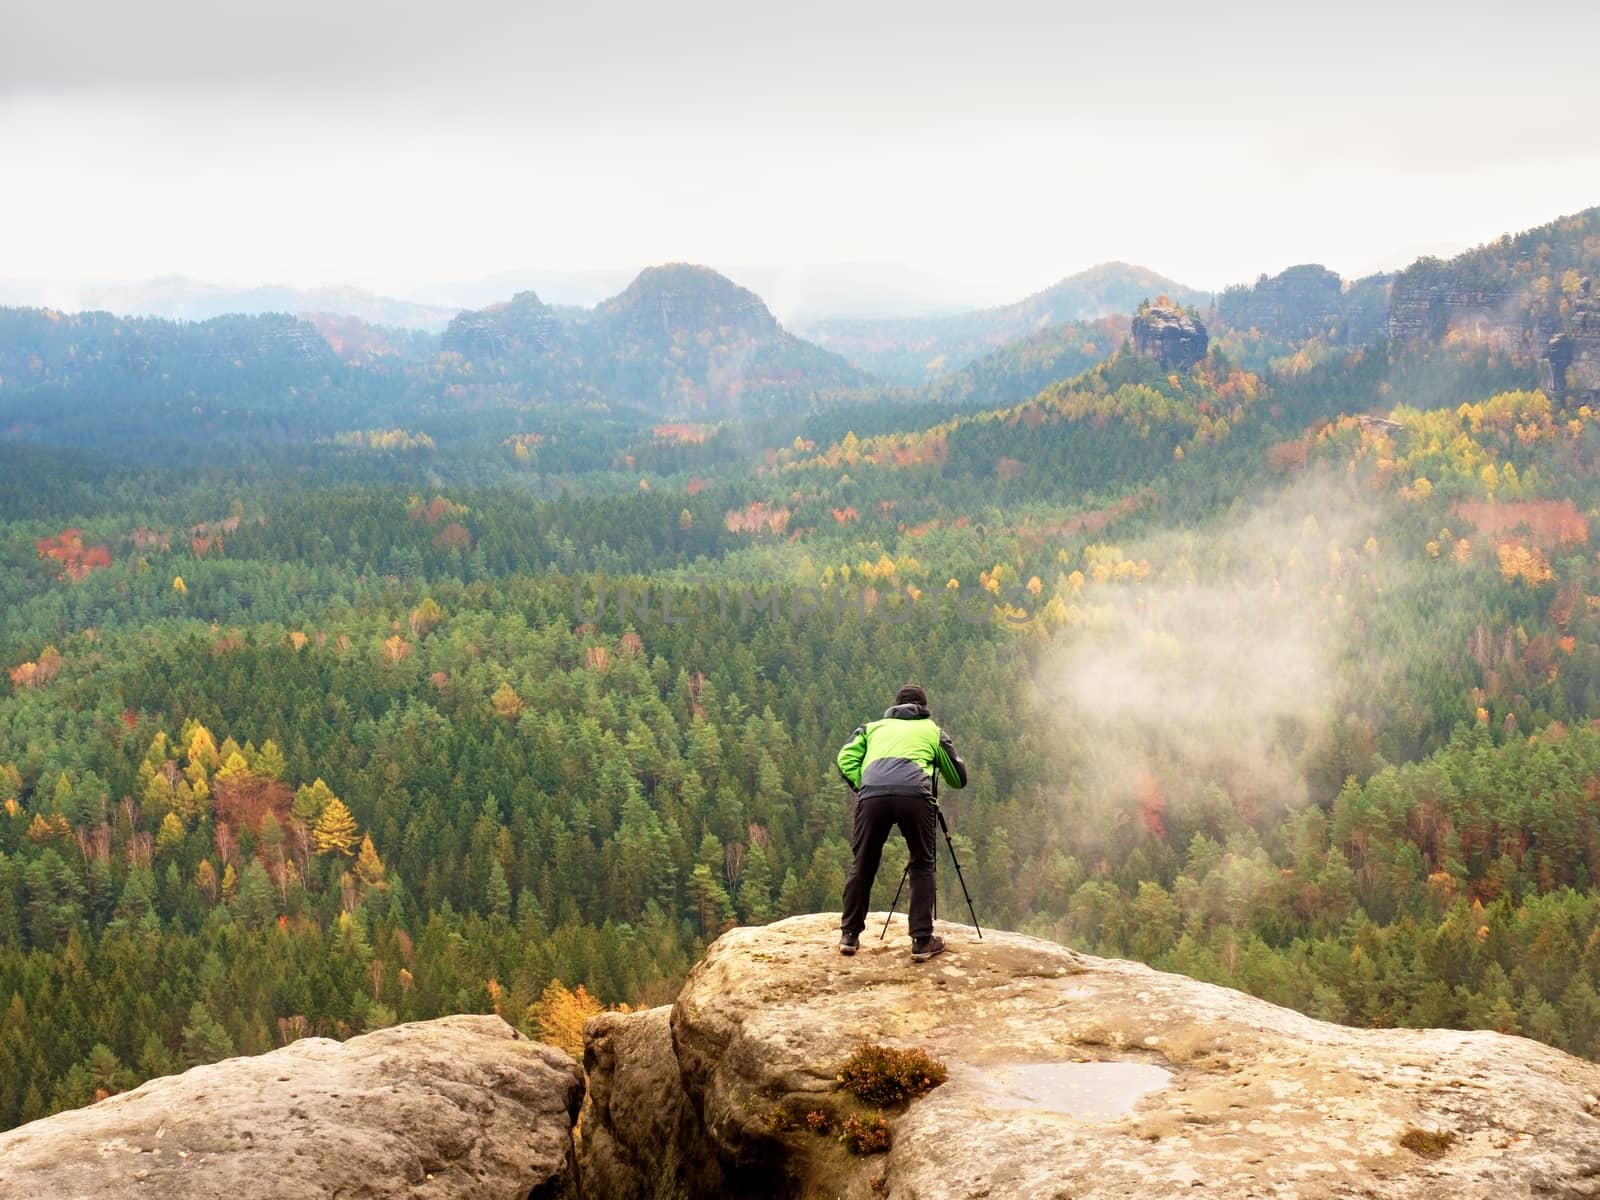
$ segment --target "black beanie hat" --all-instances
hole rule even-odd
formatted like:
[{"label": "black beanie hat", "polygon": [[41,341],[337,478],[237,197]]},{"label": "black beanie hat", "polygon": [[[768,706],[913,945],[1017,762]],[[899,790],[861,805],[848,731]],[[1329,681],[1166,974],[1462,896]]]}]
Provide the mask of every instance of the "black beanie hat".
[{"label": "black beanie hat", "polygon": [[895,704],[917,704],[927,708],[927,697],[923,688],[916,684],[908,683],[899,689],[895,697]]}]

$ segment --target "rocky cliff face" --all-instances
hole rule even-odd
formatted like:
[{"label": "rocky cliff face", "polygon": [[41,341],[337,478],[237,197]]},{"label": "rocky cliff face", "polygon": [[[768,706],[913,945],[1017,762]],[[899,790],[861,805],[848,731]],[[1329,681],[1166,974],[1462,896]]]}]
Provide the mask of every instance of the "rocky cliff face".
[{"label": "rocky cliff face", "polygon": [[45,1200],[252,1200],[285,1196],[370,1200],[401,1195],[429,1200],[576,1200],[579,1195],[571,1131],[585,1087],[580,1070],[565,1053],[522,1038],[497,1016],[460,1016],[386,1029],[341,1043],[310,1038],[258,1057],[233,1059],[152,1081],[129,1093],[0,1134],[0,1196]]},{"label": "rocky cliff face", "polygon": [[[595,1017],[584,1029],[589,1088],[580,1165],[571,1136],[585,1080],[564,1053],[524,1039],[497,1017],[465,1016],[395,1027],[340,1043],[310,1038],[264,1056],[225,1060],[0,1135],[0,1195],[42,1200],[264,1200],[283,1196],[369,1200],[406,1195],[423,1200],[823,1200],[1023,1200],[1226,1197],[1561,1200],[1600,1196],[1600,1066],[1523,1039],[1482,1032],[1353,1029],[1320,1022],[1230,990],[1014,934],[940,925],[950,949],[925,965],[910,962],[903,919],[881,943],[872,924],[855,958],[836,954],[837,915],[812,915],[727,933],[709,949],[670,1008]],[[925,1050],[944,1065],[948,1078],[908,1104],[845,1097],[843,1064],[862,1045]],[[841,1115],[883,1119],[882,1145],[853,1138]]]},{"label": "rocky cliff face", "polygon": [[1273,278],[1262,274],[1254,286],[1229,288],[1219,298],[1216,313],[1227,325],[1243,329],[1254,328],[1276,336],[1307,336],[1339,319],[1342,288],[1341,276],[1319,264],[1292,266]]},{"label": "rocky cliff face", "polygon": [[1544,387],[1553,397],[1561,401],[1570,399],[1589,400],[1600,396],[1600,309],[1585,309],[1574,313],[1565,331],[1550,340],[1546,351]]},{"label": "rocky cliff face", "polygon": [[729,1185],[715,1146],[707,1137],[699,1114],[683,1087],[670,1026],[670,1005],[632,1014],[604,1013],[585,1025],[585,1066],[590,1086],[585,1110],[582,1173],[585,1196],[610,1200],[655,1200],[663,1196],[715,1197],[724,1194]]},{"label": "rocky cliff face", "polygon": [[[868,1198],[1189,1197],[1594,1197],[1600,1185],[1600,1067],[1530,1041],[1485,1032],[1359,1030],[1323,1023],[1229,990],[1124,962],[1098,959],[1025,936],[940,926],[951,950],[926,964],[911,964],[901,922],[881,944],[870,927],[856,958],[836,955],[836,916],[809,916],[725,934],[694,969],[672,1010],[598,1018],[586,1030],[594,1105],[584,1131],[587,1175],[618,1197],[710,1194],[684,1172],[687,1154],[714,1156],[728,1197]],[[861,1157],[805,1123],[838,1097],[840,1065],[861,1041],[926,1049],[948,1067],[948,1081],[888,1117],[888,1151]]]},{"label": "rocky cliff face", "polygon": [[1391,296],[1389,331],[1391,339],[1405,344],[1440,339],[1452,333],[1483,342],[1502,352],[1526,357],[1530,333],[1525,323],[1522,295],[1516,291],[1445,284],[1419,287],[1397,284]]},{"label": "rocky cliff face", "polygon": [[557,319],[552,309],[533,292],[523,292],[505,303],[474,311],[463,311],[451,320],[441,339],[440,347],[443,352],[458,354],[470,361],[487,361],[519,354],[536,355],[552,348],[557,332]]},{"label": "rocky cliff face", "polygon": [[1374,276],[1354,282],[1348,289],[1339,275],[1318,264],[1293,266],[1273,277],[1261,275],[1254,285],[1229,288],[1218,297],[1216,316],[1223,325],[1239,331],[1254,330],[1273,340],[1294,341],[1320,336],[1340,345],[1370,345],[1384,338],[1388,287],[1387,276]]},{"label": "rocky cliff face", "polygon": [[1541,346],[1556,329],[1544,330],[1541,340],[1526,287],[1505,273],[1468,255],[1448,263],[1435,259],[1421,259],[1397,276],[1390,293],[1388,328],[1390,340],[1404,345],[1436,341],[1451,335],[1490,345],[1495,350],[1530,362],[1535,356],[1535,340]]},{"label": "rocky cliff face", "polygon": [[1208,336],[1203,324],[1180,309],[1163,305],[1155,305],[1143,309],[1134,317],[1132,325],[1133,344],[1136,352],[1159,360],[1169,371],[1186,369],[1204,358],[1208,347]]}]

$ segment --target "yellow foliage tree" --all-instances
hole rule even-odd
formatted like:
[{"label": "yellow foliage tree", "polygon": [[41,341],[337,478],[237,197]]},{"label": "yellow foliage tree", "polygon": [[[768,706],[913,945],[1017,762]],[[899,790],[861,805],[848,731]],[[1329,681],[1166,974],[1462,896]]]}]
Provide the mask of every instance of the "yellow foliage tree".
[{"label": "yellow foliage tree", "polygon": [[509,720],[513,719],[520,713],[524,702],[508,682],[502,682],[492,695],[490,702],[496,714],[502,718]]},{"label": "yellow foliage tree", "polygon": [[191,765],[197,763],[208,769],[214,769],[219,763],[218,751],[213,736],[206,727],[197,723],[188,743],[187,756]]},{"label": "yellow foliage tree", "polygon": [[334,796],[327,802],[312,832],[312,841],[315,852],[319,854],[334,854],[349,857],[353,854],[357,839],[357,826],[349,810],[338,797]]},{"label": "yellow foliage tree", "polygon": [[182,595],[186,595],[188,590],[182,577],[179,575],[174,577],[172,587],[175,592]]},{"label": "yellow foliage tree", "polygon": [[362,838],[354,869],[357,876],[366,887],[380,889],[386,886],[384,866],[376,851],[369,833]]},{"label": "yellow foliage tree", "polygon": [[430,597],[425,597],[410,614],[409,623],[412,632],[419,638],[424,638],[443,620],[444,614],[440,606]]},{"label": "yellow foliage tree", "polygon": [[540,1039],[580,1059],[583,1053],[583,1024],[590,1017],[602,1011],[603,1005],[588,993],[581,983],[575,990],[568,990],[558,978],[546,985],[539,1001],[530,1006],[526,1018],[527,1024],[537,1026]]},{"label": "yellow foliage tree", "polygon": [[222,780],[230,779],[250,774],[249,767],[241,751],[235,750],[227,756],[226,760],[216,773],[216,778]]}]

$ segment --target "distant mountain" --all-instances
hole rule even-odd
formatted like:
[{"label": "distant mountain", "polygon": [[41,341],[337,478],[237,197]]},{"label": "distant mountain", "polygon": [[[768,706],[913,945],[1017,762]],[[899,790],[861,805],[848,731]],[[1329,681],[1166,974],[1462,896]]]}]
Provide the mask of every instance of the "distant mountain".
[{"label": "distant mountain", "polygon": [[455,369],[480,385],[487,380],[516,381],[535,392],[559,392],[672,415],[754,409],[766,411],[815,393],[864,386],[873,380],[841,358],[784,331],[760,297],[707,267],[672,264],[645,269],[623,291],[586,312],[561,311],[527,291],[502,304],[458,314],[443,334],[441,349],[458,360]]},{"label": "distant mountain", "polygon": [[224,315],[327,313],[357,318],[365,323],[398,329],[436,332],[444,328],[456,310],[391,298],[353,287],[326,287],[306,289],[275,285],[241,287],[209,283],[180,276],[168,276],[133,284],[73,286],[11,284],[0,287],[0,298],[12,304],[80,311],[104,311],[120,316],[149,316],[172,320],[201,321]]},{"label": "distant mountain", "polygon": [[1113,262],[1090,268],[1013,304],[947,316],[893,319],[840,318],[796,323],[796,331],[861,367],[891,382],[916,385],[957,369],[1005,344],[1053,326],[1131,312],[1140,302],[1163,294],[1179,304],[1210,305],[1211,294],[1191,289],[1144,268]]},{"label": "distant mountain", "polygon": [[508,296],[531,292],[541,296],[552,305],[591,308],[624,288],[637,273],[632,268],[604,268],[585,270],[556,270],[527,268],[501,271],[480,278],[419,285],[404,290],[408,298],[430,306],[446,306],[452,312],[488,308],[500,303]]},{"label": "distant mountain", "polygon": [[[135,440],[178,438],[207,440],[221,436],[260,440],[298,439],[338,430],[362,404],[368,413],[393,401],[378,388],[357,387],[362,371],[346,367],[316,326],[284,314],[222,316],[199,322],[119,317],[103,311],[69,314],[43,309],[0,308],[0,438],[128,448]],[[388,368],[367,367],[364,376],[376,384]]]},{"label": "distant mountain", "polygon": [[287,315],[229,316],[185,324],[156,318],[122,318],[99,310],[68,315],[40,309],[0,309],[0,386],[19,387],[41,384],[65,386],[91,381],[153,378],[173,382],[193,368],[241,371],[268,368],[324,368],[337,362],[336,354],[314,326]]},{"label": "distant mountain", "polygon": [[937,403],[963,404],[975,402],[998,407],[1021,403],[1053,384],[1076,375],[1109,358],[1129,339],[1131,318],[1119,314],[1092,320],[1051,326],[1018,339],[926,385],[923,394],[927,400]]},{"label": "distant mountain", "polygon": [[1391,276],[1376,275],[1349,282],[1320,264],[1295,265],[1274,276],[1260,275],[1254,284],[1230,286],[1217,297],[1210,326],[1227,356],[1258,367],[1273,358],[1292,353],[1312,339],[1327,347],[1356,347],[1373,345],[1386,339]]},{"label": "distant mountain", "polygon": [[[719,272],[761,296],[771,311],[784,323],[835,317],[907,317],[960,312],[1004,297],[991,287],[953,279],[889,262],[851,262],[808,266],[777,264],[743,264],[719,268]],[[530,268],[500,272],[480,279],[425,285],[405,290],[406,297],[430,304],[470,309],[486,308],[509,295],[532,291],[552,305],[591,308],[619,293],[635,276],[634,270],[610,269],[567,271]]]}]

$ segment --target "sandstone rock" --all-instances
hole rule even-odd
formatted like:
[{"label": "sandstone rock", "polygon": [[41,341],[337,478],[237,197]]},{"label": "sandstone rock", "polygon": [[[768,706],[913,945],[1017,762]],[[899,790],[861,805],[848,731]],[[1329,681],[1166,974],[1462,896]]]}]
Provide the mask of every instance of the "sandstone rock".
[{"label": "sandstone rock", "polygon": [[1253,286],[1228,288],[1218,299],[1217,316],[1228,325],[1240,329],[1256,329],[1276,337],[1307,337],[1339,319],[1342,282],[1338,274],[1320,265],[1307,264],[1288,268],[1276,276],[1261,275]]},{"label": "sandstone rock", "polygon": [[1580,310],[1573,315],[1566,331],[1550,339],[1546,353],[1544,387],[1558,401],[1573,397],[1584,399],[1600,396],[1600,310]]},{"label": "sandstone rock", "polygon": [[558,334],[558,323],[553,310],[531,291],[519,293],[509,301],[476,311],[463,311],[453,318],[442,335],[440,347],[443,352],[459,354],[468,361],[488,361],[521,355],[537,356],[550,349]]},{"label": "sandstone rock", "polygon": [[1520,289],[1476,282],[1452,273],[1447,265],[1424,259],[1398,276],[1391,290],[1388,322],[1390,339],[1400,344],[1419,344],[1452,335],[1487,344],[1498,351],[1526,361],[1532,358],[1530,319],[1526,294]]},{"label": "sandstone rock", "polygon": [[1272,339],[1297,342],[1319,335],[1338,345],[1371,345],[1387,336],[1386,324],[1389,278],[1381,275],[1358,280],[1347,289],[1339,275],[1319,264],[1291,266],[1276,276],[1261,275],[1254,285],[1229,287],[1218,298],[1215,315],[1225,326],[1238,330],[1254,330]]},{"label": "sandstone rock", "polygon": [[579,1196],[571,1130],[583,1093],[582,1073],[568,1055],[523,1038],[496,1016],[458,1016],[379,1030],[344,1043],[308,1038],[268,1054],[228,1060],[149,1082],[134,1091],[0,1134],[0,1195],[31,1200],[185,1200],[284,1197],[356,1200],[404,1195],[422,1200],[575,1200]]},{"label": "sandstone rock", "polygon": [[1207,353],[1208,339],[1204,324],[1179,309],[1158,304],[1141,310],[1133,319],[1132,328],[1134,348],[1140,354],[1156,358],[1169,370],[1182,370],[1203,359]]},{"label": "sandstone rock", "polygon": [[706,1138],[698,1114],[684,1090],[671,1038],[668,1005],[639,1013],[602,1013],[585,1024],[585,1067],[590,1085],[583,1121],[582,1173],[585,1195],[596,1200],[652,1200],[661,1195],[708,1197],[723,1195],[726,1185],[715,1148]]},{"label": "sandstone rock", "polygon": [[[902,923],[880,944],[871,925],[857,957],[836,954],[837,917],[809,916],[724,934],[691,973],[670,1015],[682,1085],[730,1174],[729,1196],[960,1198],[1194,1197],[1594,1197],[1600,1192],[1600,1067],[1531,1041],[1484,1032],[1359,1030],[1317,1021],[1240,993],[1126,962],[1093,958],[1034,938],[940,924],[950,950],[926,964],[911,964]],[[948,1065],[950,1080],[891,1119],[891,1146],[885,1155],[853,1158],[831,1137],[773,1130],[768,1115],[790,1098],[802,1108],[834,1092],[839,1065],[860,1040],[926,1049]],[[641,1108],[675,1103],[669,1075],[640,1071]],[[625,1075],[614,1072],[609,1111],[616,1114]]]}]

